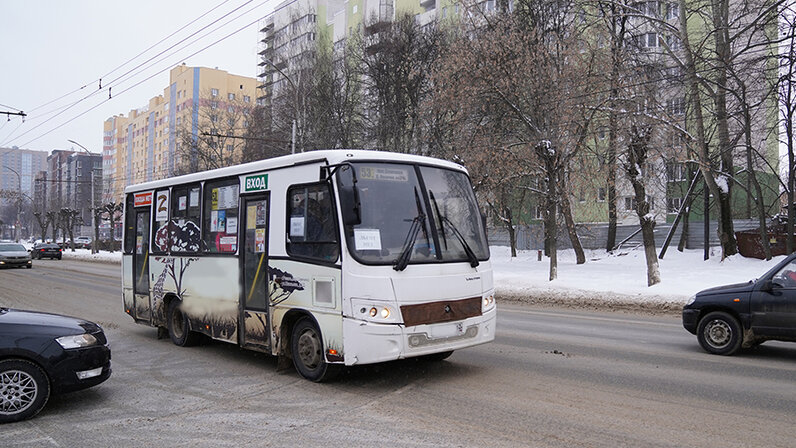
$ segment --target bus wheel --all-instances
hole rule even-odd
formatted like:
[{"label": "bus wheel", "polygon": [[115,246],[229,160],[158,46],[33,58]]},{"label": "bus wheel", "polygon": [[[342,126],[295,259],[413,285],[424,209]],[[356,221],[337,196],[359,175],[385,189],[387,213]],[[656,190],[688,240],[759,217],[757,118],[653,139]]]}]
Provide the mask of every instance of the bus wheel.
[{"label": "bus wheel", "polygon": [[294,365],[299,374],[306,379],[315,382],[321,382],[333,378],[339,371],[339,366],[328,364],[325,360],[323,352],[323,345],[320,332],[310,317],[303,317],[297,322],[293,328],[291,340],[291,351]]},{"label": "bus wheel", "polygon": [[167,320],[169,334],[172,341],[175,345],[183,347],[192,346],[197,344],[199,340],[199,335],[189,330],[188,320],[180,308],[181,304],[181,300],[175,299],[169,303]]}]

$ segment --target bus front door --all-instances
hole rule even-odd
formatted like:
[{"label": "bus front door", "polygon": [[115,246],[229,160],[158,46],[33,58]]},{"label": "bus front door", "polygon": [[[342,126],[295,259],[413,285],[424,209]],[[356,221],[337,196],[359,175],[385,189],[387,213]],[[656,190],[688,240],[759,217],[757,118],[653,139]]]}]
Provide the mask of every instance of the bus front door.
[{"label": "bus front door", "polygon": [[135,249],[133,257],[134,275],[134,301],[135,319],[149,321],[151,320],[150,290],[149,267],[149,237],[150,215],[150,211],[136,210],[136,236]]},{"label": "bus front door", "polygon": [[241,233],[243,239],[241,259],[243,280],[242,303],[240,320],[242,324],[241,345],[252,349],[266,351],[270,350],[270,337],[268,307],[268,242],[269,198],[267,194],[259,194],[243,198],[243,221],[244,229]]}]

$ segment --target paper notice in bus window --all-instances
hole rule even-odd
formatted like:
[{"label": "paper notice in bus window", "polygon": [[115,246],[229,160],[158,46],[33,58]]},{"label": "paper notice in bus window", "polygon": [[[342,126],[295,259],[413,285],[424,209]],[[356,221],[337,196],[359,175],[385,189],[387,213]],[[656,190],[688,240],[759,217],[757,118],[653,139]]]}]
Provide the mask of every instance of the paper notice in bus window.
[{"label": "paper notice in bus window", "polygon": [[144,254],[143,253],[143,236],[137,236],[136,241],[136,253],[140,255]]},{"label": "paper notice in bus window", "polygon": [[155,220],[162,222],[168,220],[169,212],[168,206],[169,200],[169,191],[165,190],[157,193],[156,202],[156,216]]},{"label": "paper notice in bus window", "polygon": [[248,205],[246,213],[246,229],[249,230],[256,228],[256,221],[257,205]]},{"label": "paper notice in bus window", "polygon": [[237,208],[238,198],[238,185],[233,185],[219,188],[218,197],[218,209],[232,209]]},{"label": "paper notice in bus window", "polygon": [[378,167],[374,167],[362,166],[359,171],[359,177],[363,179],[383,181],[406,182],[409,180],[407,169]]},{"label": "paper notice in bus window", "polygon": [[235,236],[227,236],[225,237],[221,237],[219,240],[219,244],[228,248],[237,244],[237,237]]},{"label": "paper notice in bus window", "polygon": [[255,229],[255,248],[254,253],[265,253],[265,228]]},{"label": "paper notice in bus window", "polygon": [[262,226],[266,225],[266,210],[265,203],[264,201],[257,203],[256,224],[258,226]]},{"label": "paper notice in bus window", "polygon": [[302,215],[302,217],[290,217],[290,237],[304,237],[305,219]]},{"label": "paper notice in bus window", "polygon": [[211,213],[210,232],[217,232],[218,230],[218,211],[213,210]]},{"label": "paper notice in bus window", "polygon": [[187,197],[185,196],[180,196],[178,200],[178,202],[179,210],[183,211],[186,210],[187,206]]},{"label": "paper notice in bus window", "polygon": [[221,210],[219,211],[218,212],[218,220],[217,227],[218,227],[217,231],[220,232],[225,232],[226,228],[226,211],[222,210]]},{"label": "paper notice in bus window", "polygon": [[190,202],[189,206],[192,207],[198,207],[199,205],[199,189],[195,189],[190,192]]},{"label": "paper notice in bus window", "polygon": [[228,217],[227,219],[226,232],[229,234],[236,234],[237,232],[237,217]]},{"label": "paper notice in bus window", "polygon": [[380,229],[354,229],[354,236],[355,250],[359,251],[364,250],[381,250]]}]

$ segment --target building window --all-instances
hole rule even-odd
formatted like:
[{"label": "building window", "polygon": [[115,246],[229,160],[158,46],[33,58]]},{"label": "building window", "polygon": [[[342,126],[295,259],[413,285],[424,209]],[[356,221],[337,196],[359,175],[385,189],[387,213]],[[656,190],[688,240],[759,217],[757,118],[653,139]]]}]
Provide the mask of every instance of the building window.
[{"label": "building window", "polygon": [[214,88],[211,88],[211,96],[215,97],[218,96],[219,92],[218,89]]},{"label": "building window", "polygon": [[246,95],[243,96],[243,101],[246,103],[250,103],[251,99],[250,96]]},{"label": "building window", "polygon": [[211,109],[216,109],[218,106],[218,102],[216,101],[211,101],[210,104]]},{"label": "building window", "polygon": [[682,198],[678,197],[673,197],[675,198],[668,198],[667,201],[667,212],[670,213],[678,213],[681,207],[683,202]]},{"label": "building window", "polygon": [[231,100],[235,100],[235,94],[233,93],[228,93],[228,100],[233,101]]},{"label": "building window", "polygon": [[625,210],[630,211],[636,210],[636,201],[635,197],[625,197]]},{"label": "building window", "polygon": [[667,14],[666,18],[668,19],[672,19],[680,17],[679,16],[679,4],[677,3],[669,3],[667,9]]},{"label": "building window", "polygon": [[598,202],[605,202],[606,198],[606,189],[603,187],[599,187],[597,193],[597,198]]},{"label": "building window", "polygon": [[685,115],[685,99],[682,97],[678,97],[667,100],[667,111],[672,115]]},{"label": "building window", "polygon": [[653,32],[654,33],[647,33],[639,35],[639,45],[643,48],[656,48],[659,46],[658,39],[658,34]]},{"label": "building window", "polygon": [[667,180],[670,182],[674,182],[686,180],[687,172],[686,168],[684,163],[678,162],[670,162],[666,164],[666,168]]}]

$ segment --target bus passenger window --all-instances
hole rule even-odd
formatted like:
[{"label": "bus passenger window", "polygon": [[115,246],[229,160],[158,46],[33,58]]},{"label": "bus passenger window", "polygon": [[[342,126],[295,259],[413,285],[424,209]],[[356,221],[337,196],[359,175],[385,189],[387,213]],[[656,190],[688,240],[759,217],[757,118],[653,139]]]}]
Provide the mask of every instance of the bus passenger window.
[{"label": "bus passenger window", "polygon": [[237,178],[223,181],[209,182],[205,183],[203,217],[204,239],[205,251],[209,253],[233,253],[237,252],[239,183]]},{"label": "bus passenger window", "polygon": [[126,200],[125,211],[125,217],[124,250],[124,254],[132,254],[135,240],[135,218],[133,194],[128,194]]},{"label": "bus passenger window", "polygon": [[199,251],[201,234],[200,227],[200,206],[199,202],[200,192],[200,187],[198,185],[187,187],[175,187],[172,191],[172,198],[171,243],[171,251],[176,253],[183,252],[191,253]]},{"label": "bus passenger window", "polygon": [[322,183],[308,186],[291,187],[288,192],[288,205],[289,209],[287,226],[288,232],[286,247],[289,255],[317,259],[332,262],[337,260],[339,253],[339,247],[335,222],[335,214],[332,205],[331,194],[328,184]]},{"label": "bus passenger window", "polygon": [[152,253],[164,253],[168,251],[169,233],[169,189],[155,191],[155,202],[153,220],[153,229],[151,247]]}]

